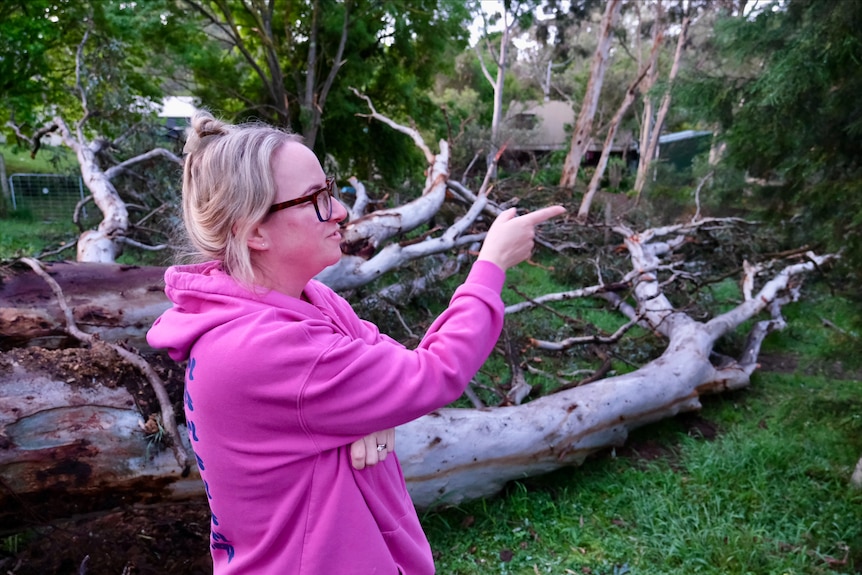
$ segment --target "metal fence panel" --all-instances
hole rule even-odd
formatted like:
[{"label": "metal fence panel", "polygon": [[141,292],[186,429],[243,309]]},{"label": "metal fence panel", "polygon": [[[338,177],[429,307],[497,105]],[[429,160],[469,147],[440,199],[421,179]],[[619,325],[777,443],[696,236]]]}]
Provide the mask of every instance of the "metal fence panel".
[{"label": "metal fence panel", "polygon": [[[85,198],[85,191],[81,177],[56,174],[24,174],[16,173],[9,176],[9,184],[13,210],[31,213],[34,217],[43,221],[50,221],[71,220],[73,216],[75,207],[79,201]],[[81,215],[82,222],[86,219],[87,214],[85,210]],[[91,211],[95,209],[92,205],[87,206]]]}]

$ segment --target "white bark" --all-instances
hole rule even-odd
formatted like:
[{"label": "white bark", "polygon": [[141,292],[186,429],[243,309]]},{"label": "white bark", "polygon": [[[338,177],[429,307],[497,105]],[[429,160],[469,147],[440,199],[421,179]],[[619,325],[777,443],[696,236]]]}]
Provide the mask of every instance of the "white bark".
[{"label": "white bark", "polygon": [[855,469],[852,475],[851,482],[855,487],[862,488],[862,458],[860,458],[856,465]]},{"label": "white bark", "polygon": [[369,98],[354,89],[354,93],[365,100],[371,112],[368,117],[378,120],[409,136],[424,154],[428,163],[425,187],[421,196],[411,202],[395,208],[374,211],[364,216],[359,216],[355,205],[351,212],[357,219],[349,222],[342,231],[342,250],[344,254],[339,262],[318,274],[317,279],[338,291],[359,287],[382,276],[386,272],[397,268],[410,261],[470,244],[483,239],[484,235],[463,235],[488,206],[487,192],[490,175],[497,164],[491,163],[479,194],[470,196],[472,203],[468,212],[454,223],[440,236],[427,238],[411,243],[386,242],[429,222],[445,201],[449,171],[449,148],[446,140],[440,140],[438,153],[434,154],[417,130],[403,126],[378,113]]},{"label": "white bark", "polygon": [[[620,106],[610,122],[600,158],[587,190],[582,199],[577,216],[579,222],[586,222],[593,198],[598,189],[606,169],[617,130],[623,118],[636,98],[638,87],[650,69],[656,65],[658,54],[658,49],[661,43],[663,35],[659,30],[652,47],[647,63],[641,67],[632,83],[628,86],[625,96]],[[658,27],[658,22],[653,25]]]},{"label": "white bark", "polygon": [[126,207],[111,179],[134,164],[158,157],[162,157],[181,165],[183,161],[172,153],[164,149],[158,148],[130,159],[107,170],[102,170],[96,157],[97,151],[103,144],[97,141],[87,141],[79,128],[74,135],[62,117],[56,115],[51,126],[42,131],[58,131],[64,145],[75,152],[84,184],[91,193],[93,200],[103,215],[103,219],[96,229],[83,232],[79,238],[77,248],[77,261],[95,263],[113,263],[122,252],[129,226],[129,215]]},{"label": "white bark", "polygon": [[[662,262],[700,226],[722,224],[712,219],[636,232],[619,226],[633,263],[629,279],[635,304],[619,306],[628,317],[667,337],[666,352],[633,373],[597,381],[516,406],[475,409],[441,409],[398,429],[398,452],[411,496],[419,509],[492,495],[510,480],[546,472],[563,466],[580,464],[588,454],[624,443],[630,430],[681,412],[700,409],[700,395],[746,387],[755,368],[760,345],[768,331],[783,328],[780,306],[798,297],[798,276],[816,269],[832,258],[809,253],[806,260],[783,268],[736,308],[701,323],[674,308],[662,291],[658,271],[673,269]],[[148,459],[143,415],[136,412],[132,398],[123,390],[103,388],[99,383],[75,389],[47,375],[26,371],[15,351],[0,354],[0,480],[19,498],[36,497],[62,487],[65,497],[90,494],[94,488],[127,492],[170,498],[200,494],[195,468],[186,475],[172,456],[164,454]],[[745,349],[736,361],[725,357],[719,366],[710,362],[714,342],[765,310],[770,315],[754,324]],[[12,501],[8,489],[0,493],[0,507]],[[581,294],[603,293],[600,285]],[[482,211],[481,201],[472,210]]]},{"label": "white bark", "polygon": [[569,150],[564,163],[560,186],[571,188],[575,185],[583,155],[587,148],[592,136],[592,124],[596,111],[605,73],[609,64],[609,56],[613,35],[613,28],[622,6],[622,0],[609,0],[605,7],[605,11],[599,29],[599,37],[598,42],[591,66],[590,76],[573,134]]},{"label": "white bark", "polygon": [[[534,400],[524,405],[476,410],[444,409],[399,428],[399,455],[413,501],[421,508],[458,502],[494,494],[512,479],[543,473],[567,465],[579,465],[589,453],[624,443],[630,430],[687,411],[700,409],[700,395],[748,387],[761,341],[770,330],[784,327],[779,314],[779,293],[789,288],[793,277],[813,270],[832,257],[809,254],[809,261],[788,266],[763,286],[755,298],[703,324],[674,309],[660,290],[655,273],[643,272],[635,281],[636,298],[645,324],[668,337],[668,344],[663,355],[630,374],[610,378]],[[654,237],[691,232],[692,226],[654,230],[639,234],[628,231],[625,238],[635,271],[655,268],[655,261],[678,241],[650,242]],[[716,340],[771,306],[772,318],[756,323],[742,357],[718,367],[708,361]]]},{"label": "white bark", "polygon": [[687,15],[683,20],[679,34],[672,66],[668,78],[668,85],[661,102],[660,107],[654,122],[644,122],[644,127],[651,126],[647,133],[646,146],[642,148],[634,189],[639,199],[645,185],[648,172],[657,151],[658,142],[664,121],[668,112],[671,99],[671,89],[678,72],[681,57],[685,44],[690,23],[690,19]]}]

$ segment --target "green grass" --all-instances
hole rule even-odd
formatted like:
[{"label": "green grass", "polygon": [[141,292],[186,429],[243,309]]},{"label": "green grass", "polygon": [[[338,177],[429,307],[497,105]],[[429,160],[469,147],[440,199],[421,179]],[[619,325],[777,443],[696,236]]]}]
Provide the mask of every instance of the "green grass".
[{"label": "green grass", "polygon": [[[707,440],[686,422],[690,413],[633,431],[626,446],[660,445],[659,458],[643,459],[623,448],[619,457],[604,452],[580,466],[510,484],[501,495],[421,515],[434,552],[438,572],[450,574],[715,574],[779,574],[862,573],[862,491],[849,487],[849,477],[862,452],[862,383],[851,359],[838,353],[841,334],[850,334],[855,303],[832,294],[824,284],[805,286],[801,302],[785,306],[786,330],[769,335],[762,349],[783,372],[755,372],[750,389],[705,399],[701,417],[717,430],[715,440]],[[524,300],[512,287],[529,296],[566,290],[538,267],[523,265],[510,271],[504,296],[507,305]],[[507,325],[517,322],[525,333],[559,337],[577,334],[578,327],[544,311],[529,311],[507,317]],[[559,313],[596,325],[609,334],[623,321],[589,299],[550,304]],[[740,303],[741,296],[737,282],[727,281],[709,287],[708,303],[723,312]],[[476,380],[486,387],[505,383],[509,367],[497,353],[485,365]],[[577,353],[545,354],[541,368],[551,372],[577,367]],[[528,383],[553,387],[539,375],[527,374]],[[528,360],[531,352],[524,349],[522,359]]]},{"label": "green grass", "polygon": [[[44,251],[54,250],[67,243],[76,240],[79,234],[76,227],[71,221],[46,224],[42,222],[38,222],[27,214],[18,213],[14,217],[0,218],[0,260],[9,260],[27,256],[32,257]],[[57,255],[57,259],[75,260],[75,246]]]},{"label": "green grass", "polygon": [[[501,495],[421,515],[440,574],[691,574],[799,574],[862,573],[862,491],[848,488],[849,475],[862,452],[862,384],[850,369],[862,364],[862,354],[842,354],[835,338],[858,343],[850,322],[857,313],[854,303],[821,287],[804,289],[802,301],[783,308],[789,327],[766,338],[763,353],[786,360],[785,373],[757,372],[748,390],[705,399],[701,417],[718,430],[714,440],[705,439],[681,416],[634,431],[627,447],[659,446],[657,458],[640,458],[630,448],[620,449],[618,457],[604,452],[581,466],[510,484]],[[559,316],[537,309],[506,317],[509,330],[551,340],[582,334],[589,323],[608,335],[626,321],[590,298],[550,304]],[[16,218],[0,220],[0,260],[40,253],[78,236],[72,223],[43,224],[20,214]],[[524,264],[510,271],[503,297],[508,305],[527,297],[572,289],[545,268]],[[598,366],[578,350],[549,354],[539,353],[516,341],[522,359],[551,374]],[[453,278],[402,312],[412,326],[428,323],[442,308],[461,279]],[[496,403],[492,388],[504,388],[510,373],[504,356],[494,354],[477,377],[482,398],[489,404]],[[619,347],[616,371],[631,370],[649,358],[648,334],[633,329],[629,342]],[[723,312],[742,299],[736,281],[728,280],[708,287],[707,302]],[[556,383],[541,374],[527,373],[528,382],[549,391]],[[7,537],[3,549],[17,548],[20,540]],[[585,285],[591,280],[579,276],[568,284]]]},{"label": "green grass", "polygon": [[689,432],[679,418],[643,428],[631,436],[629,444],[658,439],[664,447],[663,456],[653,460],[605,455],[588,461],[579,468],[561,470],[545,477],[514,483],[503,495],[422,516],[435,555],[438,572],[451,574],[520,573],[762,574],[857,573],[862,569],[862,491],[848,488],[848,478],[862,450],[862,396],[859,382],[798,375],[765,374],[756,377],[751,390],[706,400],[701,416],[718,427],[720,433],[713,442]]},{"label": "green grass", "polygon": [[[38,221],[31,212],[25,209],[12,212],[11,198],[0,194],[0,260],[23,255],[33,255],[45,249],[53,249],[57,236],[67,230],[73,233],[75,229],[71,219],[75,204],[70,204],[68,212],[68,223],[64,222],[46,224],[45,229],[34,225]],[[8,142],[0,145],[0,152],[5,164],[6,178],[17,173],[64,174],[79,175],[79,168],[73,153],[66,148],[45,146],[40,149],[35,158],[30,158],[30,149]],[[44,241],[40,241],[39,235],[46,234]]]}]

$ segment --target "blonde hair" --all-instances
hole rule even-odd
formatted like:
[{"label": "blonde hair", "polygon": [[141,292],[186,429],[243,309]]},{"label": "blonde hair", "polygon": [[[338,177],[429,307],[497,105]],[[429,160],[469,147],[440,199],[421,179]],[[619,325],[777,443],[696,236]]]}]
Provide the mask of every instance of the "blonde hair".
[{"label": "blonde hair", "polygon": [[271,160],[276,150],[286,142],[301,141],[300,136],[259,123],[233,125],[217,120],[209,111],[199,110],[193,115],[184,153],[182,197],[183,219],[188,237],[198,261],[220,260],[225,271],[243,285],[250,286],[254,283],[254,274],[247,239],[255,225],[264,219],[276,196],[276,184],[273,176]]}]

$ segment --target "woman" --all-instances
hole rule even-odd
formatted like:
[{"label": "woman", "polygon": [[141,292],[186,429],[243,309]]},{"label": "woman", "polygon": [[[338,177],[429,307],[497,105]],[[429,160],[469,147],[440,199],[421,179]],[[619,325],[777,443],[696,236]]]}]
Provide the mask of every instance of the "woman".
[{"label": "woman", "polygon": [[[340,259],[340,225],[347,210],[331,197],[334,182],[326,178],[315,155],[294,136],[261,124],[228,125],[201,111],[194,116],[186,148],[183,183],[183,216],[188,237],[203,263],[168,268],[165,291],[174,305],[156,321],[147,335],[151,346],[168,349],[174,360],[187,361],[185,404],[189,433],[212,512],[211,545],[215,574],[389,574],[422,575],[435,572],[431,552],[408,494],[401,469],[391,449],[392,429],[457,399],[493,349],[503,325],[503,305],[500,297],[505,270],[530,256],[535,225],[565,210],[556,206],[518,217],[510,209],[494,221],[469,276],[415,350],[409,350],[357,317],[347,302],[312,277]],[[372,465],[362,469],[365,456]],[[356,463],[351,465],[351,442]]]}]

